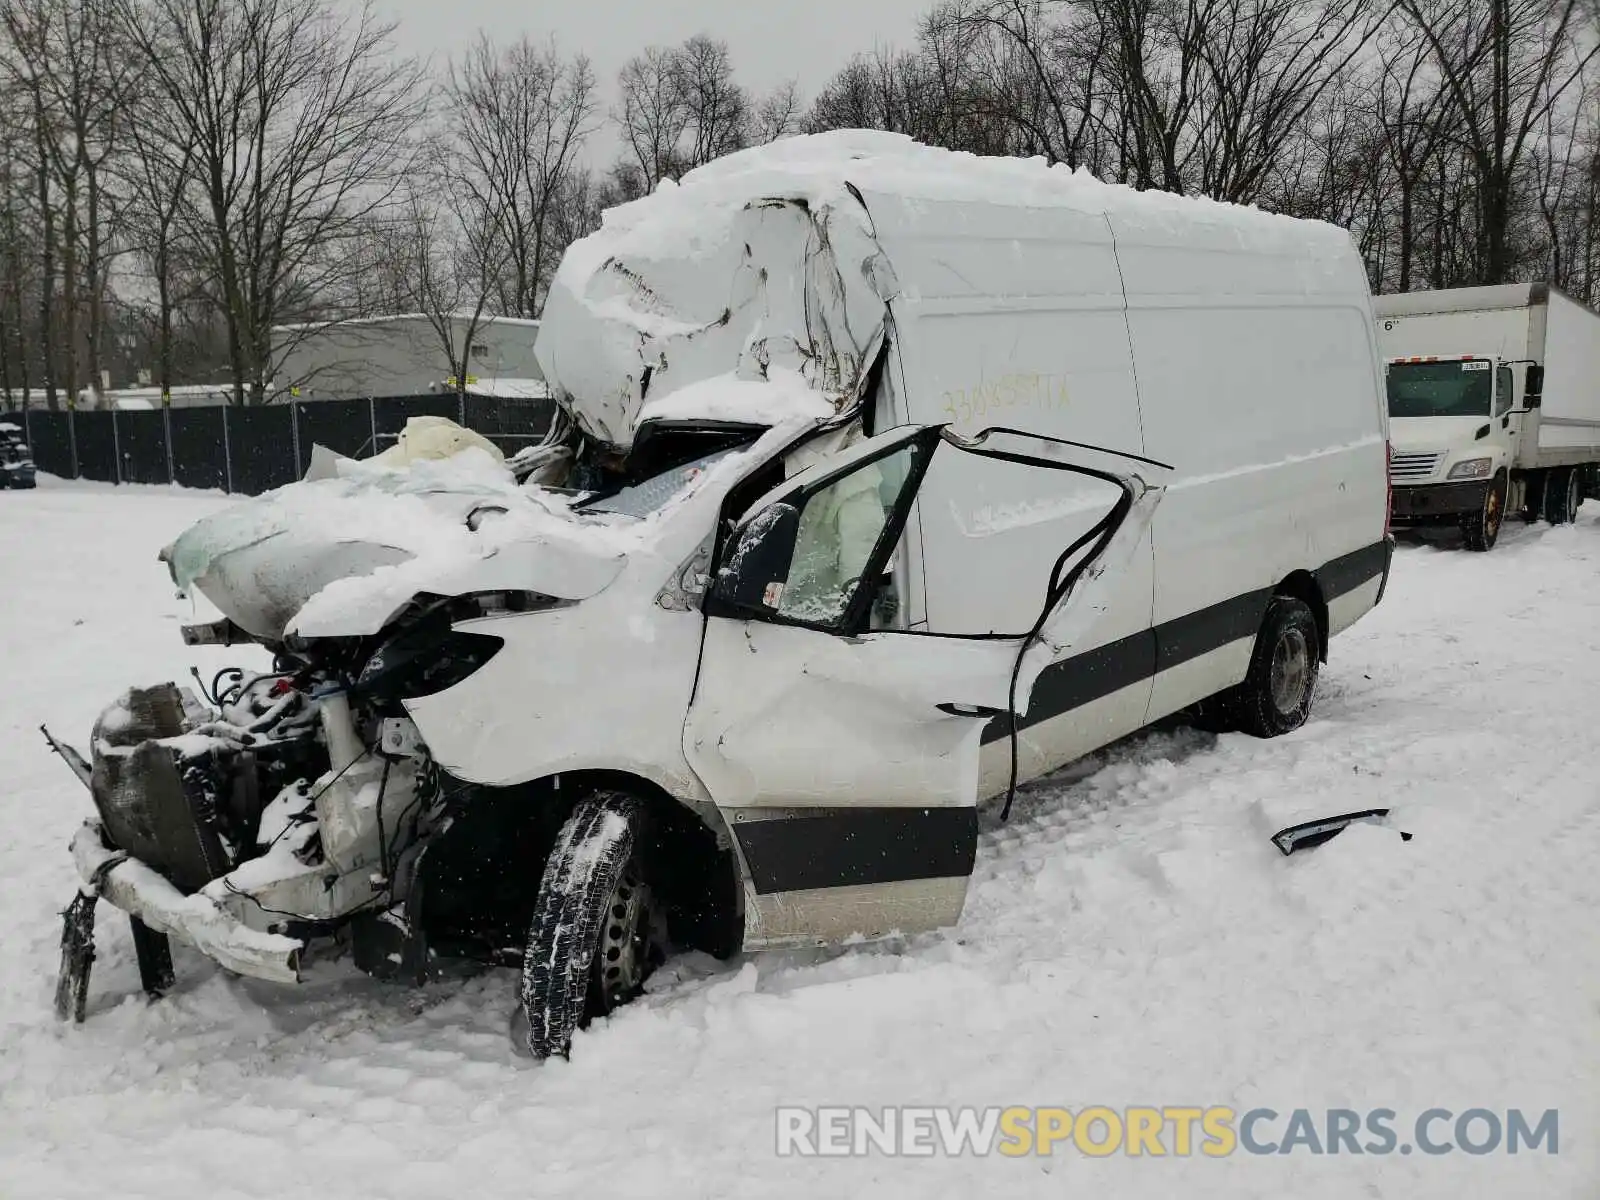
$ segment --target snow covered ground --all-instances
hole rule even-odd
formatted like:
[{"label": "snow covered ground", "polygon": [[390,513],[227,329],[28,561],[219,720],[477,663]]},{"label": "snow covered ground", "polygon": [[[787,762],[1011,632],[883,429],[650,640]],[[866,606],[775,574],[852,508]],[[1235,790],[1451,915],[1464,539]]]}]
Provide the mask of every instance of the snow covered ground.
[{"label": "snow covered ground", "polygon": [[[1179,731],[1144,735],[1023,796],[1008,828],[988,816],[966,915],[959,929],[901,946],[675,965],[645,1000],[579,1037],[572,1062],[533,1067],[511,1056],[504,1032],[514,993],[511,972],[491,972],[406,993],[350,974],[292,993],[230,979],[178,946],[178,994],[152,1007],[141,998],[126,924],[103,913],[88,1023],[62,1029],[50,1014],[59,912],[75,886],[64,843],[90,806],[37,734],[41,720],[81,741],[98,709],[126,685],[216,670],[226,652],[185,652],[176,625],[190,616],[153,557],[160,546],[223,498],[169,490],[59,485],[47,480],[36,493],[0,493],[0,953],[0,1197],[256,1198],[803,1195],[1265,1197],[1594,1197],[1600,1189],[1600,739],[1600,504],[1589,503],[1575,528],[1511,525],[1493,554],[1403,546],[1384,605],[1336,643],[1310,725],[1273,743]],[[776,1104],[1213,1105],[1397,1110],[1403,1122],[1428,1108],[1560,1109],[1560,1154],[1087,1159],[1069,1148],[1048,1158],[780,1159],[774,1155]],[[1310,804],[1334,811],[1387,805],[1414,840],[1364,826],[1286,860],[1267,841],[1282,807]]]}]

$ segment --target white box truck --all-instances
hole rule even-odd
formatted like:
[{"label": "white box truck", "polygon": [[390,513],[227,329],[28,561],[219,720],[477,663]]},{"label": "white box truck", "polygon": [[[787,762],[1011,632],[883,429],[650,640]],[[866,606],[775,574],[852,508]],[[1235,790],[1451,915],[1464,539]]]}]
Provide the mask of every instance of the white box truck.
[{"label": "white box truck", "polygon": [[1466,547],[1482,551],[1493,547],[1507,513],[1559,524],[1572,521],[1583,498],[1598,495],[1596,469],[1600,461],[1600,315],[1543,283],[1451,289],[1381,296],[1375,302],[1380,344],[1386,359],[1395,525],[1459,525]]},{"label": "white box truck", "polygon": [[[888,135],[845,131],[737,153],[608,216],[601,230],[569,248],[545,309],[538,356],[571,424],[578,467],[623,467],[618,486],[577,495],[430,462],[398,475],[358,463],[204,519],[170,548],[174,579],[207,595],[244,635],[274,648],[279,676],[224,687],[213,706],[138,696],[104,720],[94,770],[116,780],[72,848],[85,889],[243,973],[293,983],[308,940],[349,923],[358,961],[382,971],[462,952],[524,963],[517,1042],[539,1055],[565,1052],[576,1023],[635,995],[667,946],[734,952],[942,927],[960,917],[978,842],[977,804],[1199,701],[1260,737],[1287,733],[1305,721],[1330,640],[1378,603],[1388,574],[1385,405],[1370,296],[1362,261],[1344,230],[1245,209],[1111,186],[1044,164],[946,153]],[[199,853],[179,783],[210,779],[211,794],[275,798],[260,823]],[[228,749],[230,722],[249,726],[243,750]],[[135,711],[170,713],[166,736]]]}]

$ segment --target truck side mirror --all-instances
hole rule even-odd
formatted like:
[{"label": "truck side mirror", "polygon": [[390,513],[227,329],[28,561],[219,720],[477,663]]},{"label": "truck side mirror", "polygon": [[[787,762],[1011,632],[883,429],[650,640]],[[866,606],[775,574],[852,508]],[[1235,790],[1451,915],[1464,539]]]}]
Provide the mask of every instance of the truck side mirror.
[{"label": "truck side mirror", "polygon": [[1539,408],[1542,401],[1542,387],[1544,375],[1544,370],[1541,364],[1530,364],[1526,372],[1524,395],[1524,407],[1530,409]]},{"label": "truck side mirror", "polygon": [[798,534],[800,512],[793,503],[780,501],[769,505],[736,532],[709,592],[707,611],[715,615],[733,615],[753,609],[775,611],[781,602],[782,589],[788,577]]}]

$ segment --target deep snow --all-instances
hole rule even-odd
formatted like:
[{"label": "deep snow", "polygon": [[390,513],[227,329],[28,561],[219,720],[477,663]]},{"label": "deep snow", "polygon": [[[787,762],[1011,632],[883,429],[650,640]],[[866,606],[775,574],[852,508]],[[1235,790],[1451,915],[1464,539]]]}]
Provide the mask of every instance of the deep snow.
[{"label": "deep snow", "polygon": [[[1594,735],[1600,656],[1600,503],[1569,528],[1510,525],[1493,554],[1403,546],[1384,605],[1336,643],[1309,726],[1273,743],[1177,730],[1141,736],[1022,796],[1008,828],[989,815],[961,927],[905,945],[676,964],[644,1000],[578,1037],[572,1062],[533,1067],[512,1055],[505,1034],[516,976],[503,970],[405,992],[340,971],[297,993],[229,979],[180,945],[178,994],[153,1007],[140,998],[126,923],[102,912],[88,1024],[64,1029],[51,1016],[59,912],[75,886],[65,843],[90,806],[36,732],[41,720],[82,743],[97,711],[128,685],[215,671],[238,652],[184,650],[176,626],[190,615],[154,557],[159,547],[224,498],[162,489],[66,486],[45,479],[37,493],[0,493],[0,665],[0,828],[0,1197],[403,1197],[905,1195],[1424,1197],[1593,1197],[1600,1186],[1600,869],[1600,749]],[[774,1157],[775,1103],[1325,1106],[1561,1109],[1559,1156],[1152,1159],[795,1160]],[[1334,811],[1389,804],[1413,842],[1367,827],[1288,860],[1267,842],[1281,811],[1310,802]]]}]

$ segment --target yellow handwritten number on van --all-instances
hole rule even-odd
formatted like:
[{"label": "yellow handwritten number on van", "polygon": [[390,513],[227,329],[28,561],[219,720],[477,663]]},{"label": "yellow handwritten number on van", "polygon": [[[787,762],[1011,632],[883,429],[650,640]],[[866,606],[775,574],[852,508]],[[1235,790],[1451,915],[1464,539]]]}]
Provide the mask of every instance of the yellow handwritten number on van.
[{"label": "yellow handwritten number on van", "polygon": [[1055,411],[1067,407],[1068,391],[1065,377],[1051,373],[1006,373],[992,380],[981,381],[970,388],[949,390],[942,394],[944,412],[951,423],[964,423],[1008,410],[1025,408],[1046,411]]}]

